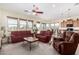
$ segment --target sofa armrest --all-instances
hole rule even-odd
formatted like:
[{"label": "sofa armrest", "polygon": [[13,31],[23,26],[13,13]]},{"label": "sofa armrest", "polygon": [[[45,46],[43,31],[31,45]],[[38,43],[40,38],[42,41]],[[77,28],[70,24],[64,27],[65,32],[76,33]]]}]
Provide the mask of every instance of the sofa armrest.
[{"label": "sofa armrest", "polygon": [[43,35],[37,34],[36,33],[36,37],[38,38]]}]

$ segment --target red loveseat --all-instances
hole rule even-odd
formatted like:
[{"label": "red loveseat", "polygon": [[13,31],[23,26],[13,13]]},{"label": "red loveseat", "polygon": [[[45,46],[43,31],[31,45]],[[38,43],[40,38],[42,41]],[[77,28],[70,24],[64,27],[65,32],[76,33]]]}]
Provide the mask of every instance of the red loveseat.
[{"label": "red loveseat", "polygon": [[11,34],[11,42],[14,43],[24,41],[24,37],[29,37],[33,36],[31,32],[32,31],[12,31]]},{"label": "red loveseat", "polygon": [[38,33],[36,36],[39,40],[40,41],[46,43],[48,43],[51,39],[51,35],[52,37],[51,31],[41,31],[39,35]]}]

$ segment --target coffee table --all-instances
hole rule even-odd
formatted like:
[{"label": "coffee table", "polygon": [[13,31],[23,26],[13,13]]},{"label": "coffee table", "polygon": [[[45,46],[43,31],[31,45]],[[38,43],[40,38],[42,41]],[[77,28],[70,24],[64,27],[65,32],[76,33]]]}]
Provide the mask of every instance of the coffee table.
[{"label": "coffee table", "polygon": [[31,51],[31,43],[37,42],[39,40],[37,38],[33,37],[24,37],[24,40],[28,42],[30,51]]}]

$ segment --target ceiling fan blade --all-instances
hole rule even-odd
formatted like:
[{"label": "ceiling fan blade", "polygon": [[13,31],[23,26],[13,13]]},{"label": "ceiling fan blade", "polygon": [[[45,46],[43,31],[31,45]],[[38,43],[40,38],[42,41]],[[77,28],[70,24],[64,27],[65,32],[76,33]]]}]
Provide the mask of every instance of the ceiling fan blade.
[{"label": "ceiling fan blade", "polygon": [[39,11],[35,12],[38,13],[43,14],[45,12]]},{"label": "ceiling fan blade", "polygon": [[38,11],[32,10],[32,12],[43,14],[43,12],[42,11]]}]

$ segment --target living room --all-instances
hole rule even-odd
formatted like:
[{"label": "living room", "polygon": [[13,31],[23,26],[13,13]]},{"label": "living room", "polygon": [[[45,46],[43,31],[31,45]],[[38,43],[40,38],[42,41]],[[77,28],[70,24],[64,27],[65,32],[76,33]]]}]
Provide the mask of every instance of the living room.
[{"label": "living room", "polygon": [[0,55],[79,55],[79,45],[78,47],[79,39],[79,32],[78,34],[79,28],[79,15],[78,17],[79,13],[77,12],[79,9],[79,3],[0,3]]}]

